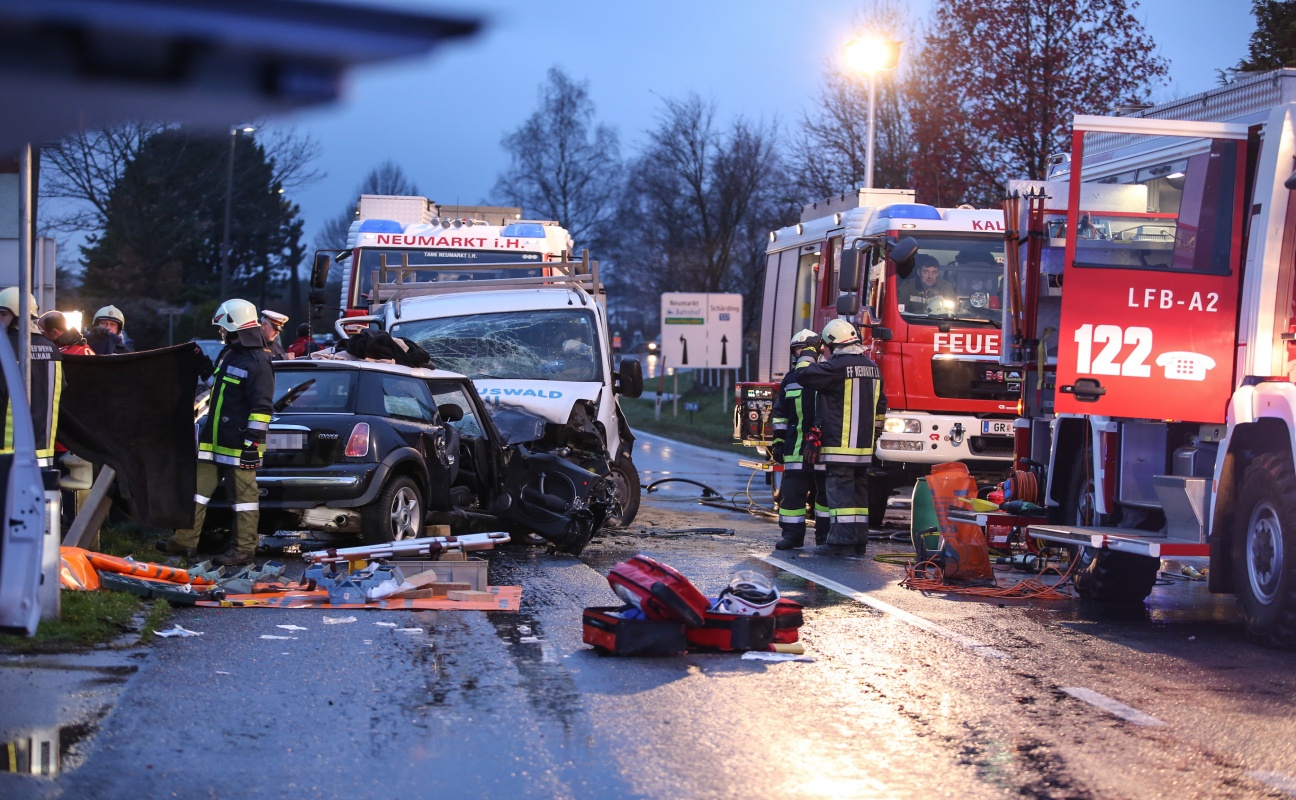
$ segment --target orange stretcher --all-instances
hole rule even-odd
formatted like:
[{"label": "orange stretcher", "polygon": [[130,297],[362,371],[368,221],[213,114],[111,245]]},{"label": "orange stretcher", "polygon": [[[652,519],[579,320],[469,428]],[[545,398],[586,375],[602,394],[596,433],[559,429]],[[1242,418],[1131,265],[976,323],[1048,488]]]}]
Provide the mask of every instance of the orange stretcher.
[{"label": "orange stretcher", "polygon": [[222,601],[197,601],[196,607],[237,607],[315,609],[450,610],[519,611],[522,591],[520,586],[499,586],[486,589],[497,597],[491,600],[473,601],[453,601],[446,598],[385,599],[359,604],[330,605],[327,590],[281,592],[272,595],[262,594],[230,594]]},{"label": "orange stretcher", "polygon": [[206,586],[213,585],[209,579],[189,575],[186,570],[161,564],[117,557],[91,551],[83,551],[89,561],[97,570],[111,572],[134,577],[165,581],[173,583],[200,585]]}]

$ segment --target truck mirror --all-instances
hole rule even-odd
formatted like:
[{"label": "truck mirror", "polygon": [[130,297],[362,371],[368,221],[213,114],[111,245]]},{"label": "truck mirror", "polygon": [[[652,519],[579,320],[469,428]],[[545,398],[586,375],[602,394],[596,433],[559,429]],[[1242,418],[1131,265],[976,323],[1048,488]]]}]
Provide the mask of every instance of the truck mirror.
[{"label": "truck mirror", "polygon": [[333,261],[333,257],[331,253],[324,251],[316,251],[312,268],[310,285],[314,288],[319,289],[323,289],[326,283],[329,271]]},{"label": "truck mirror", "polygon": [[867,262],[866,253],[871,253],[871,250],[864,250],[851,248],[842,250],[839,272],[839,286],[842,291],[855,292],[859,290],[861,278],[861,264]]},{"label": "truck mirror", "polygon": [[309,295],[309,303],[313,305],[324,305],[327,300],[325,289],[320,289],[312,289]]},{"label": "truck mirror", "polygon": [[449,423],[461,421],[464,416],[464,411],[460,405],[453,403],[447,403],[438,406],[437,411],[442,420]]},{"label": "truck mirror", "polygon": [[620,362],[617,374],[617,392],[627,398],[639,398],[643,392],[643,379],[641,363],[636,359],[630,358],[623,358]]},{"label": "truck mirror", "polygon": [[890,247],[888,255],[896,265],[898,276],[902,279],[908,278],[914,268],[914,258],[919,248],[919,244],[911,237],[906,237]]},{"label": "truck mirror", "polygon": [[840,294],[836,302],[836,311],[839,316],[853,316],[859,312],[860,306],[859,295],[854,292]]},{"label": "truck mirror", "polygon": [[887,327],[879,325],[868,325],[872,338],[882,341],[890,341],[893,337],[893,333],[891,329]]}]

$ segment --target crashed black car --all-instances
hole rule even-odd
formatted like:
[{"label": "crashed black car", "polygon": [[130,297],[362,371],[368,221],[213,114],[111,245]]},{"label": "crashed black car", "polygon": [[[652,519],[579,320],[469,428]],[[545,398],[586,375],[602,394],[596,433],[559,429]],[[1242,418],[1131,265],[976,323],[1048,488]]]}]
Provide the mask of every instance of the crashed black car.
[{"label": "crashed black car", "polygon": [[524,446],[544,420],[516,409],[487,409],[470,379],[456,373],[368,361],[300,359],[275,363],[275,404],[263,466],[258,472],[261,500],[262,531],[322,531],[335,534],[355,534],[371,544],[421,536],[427,524],[448,523],[454,532],[503,529],[524,536],[535,533],[564,552],[579,553],[602,524],[615,497],[609,481],[557,456],[530,452]]}]

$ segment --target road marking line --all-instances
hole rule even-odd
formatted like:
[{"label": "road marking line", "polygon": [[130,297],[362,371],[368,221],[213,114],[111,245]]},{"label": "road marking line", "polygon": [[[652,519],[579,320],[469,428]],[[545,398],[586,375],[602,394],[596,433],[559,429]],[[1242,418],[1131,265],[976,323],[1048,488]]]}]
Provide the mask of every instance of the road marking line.
[{"label": "road marking line", "polygon": [[1247,773],[1248,776],[1260,781],[1293,797],[1296,797],[1296,779],[1278,772],[1264,771],[1252,771]]},{"label": "road marking line", "polygon": [[758,554],[753,554],[758,558],[782,570],[797,575],[824,587],[892,616],[905,623],[954,642],[983,656],[996,659],[1008,659],[1009,655],[972,638],[956,632],[864,593],[780,559]]},{"label": "road marking line", "polygon": [[1165,722],[1113,699],[1087,688],[1081,687],[1061,687],[1062,691],[1080,700],[1090,704],[1108,713],[1138,725],[1147,726],[1167,726]]}]

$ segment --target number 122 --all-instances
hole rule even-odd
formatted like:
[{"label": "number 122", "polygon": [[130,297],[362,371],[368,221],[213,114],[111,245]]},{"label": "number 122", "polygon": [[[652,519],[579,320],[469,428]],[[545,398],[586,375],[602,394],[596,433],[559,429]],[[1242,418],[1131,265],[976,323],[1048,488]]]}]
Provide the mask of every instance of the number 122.
[{"label": "number 122", "polygon": [[[1078,344],[1076,373],[1086,374],[1134,377],[1151,377],[1151,367],[1145,363],[1152,350],[1152,329],[1145,327],[1132,327],[1124,329],[1115,325],[1100,325],[1084,324],[1075,331],[1074,340]],[[1124,344],[1134,345],[1134,349],[1121,365],[1115,362]],[[1097,356],[1093,356],[1093,344],[1103,344]]]}]

